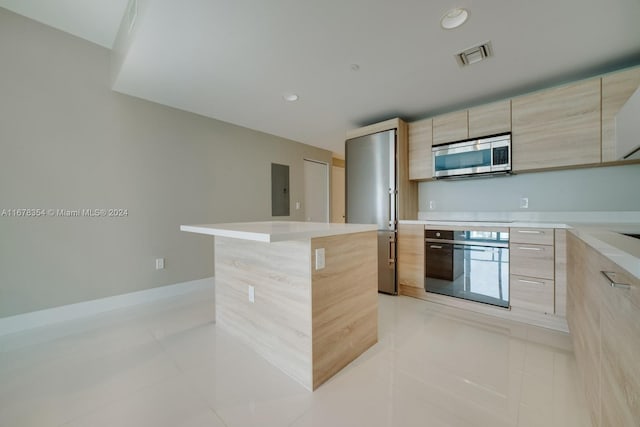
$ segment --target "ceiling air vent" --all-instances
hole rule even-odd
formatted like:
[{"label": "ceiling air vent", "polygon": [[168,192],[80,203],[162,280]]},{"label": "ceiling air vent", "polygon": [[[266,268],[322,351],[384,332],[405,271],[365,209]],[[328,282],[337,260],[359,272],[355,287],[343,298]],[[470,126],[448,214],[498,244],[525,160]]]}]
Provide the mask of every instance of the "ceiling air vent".
[{"label": "ceiling air vent", "polygon": [[455,55],[457,61],[460,66],[465,66],[473,64],[481,61],[493,55],[492,47],[490,41],[485,43],[465,50]]}]

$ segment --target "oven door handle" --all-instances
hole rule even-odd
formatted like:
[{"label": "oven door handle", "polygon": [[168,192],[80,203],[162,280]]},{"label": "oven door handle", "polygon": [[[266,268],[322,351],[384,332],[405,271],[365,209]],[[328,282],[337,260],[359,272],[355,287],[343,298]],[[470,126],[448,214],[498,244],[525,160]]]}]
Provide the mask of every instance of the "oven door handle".
[{"label": "oven door handle", "polygon": [[505,249],[507,248],[495,247],[485,247],[481,246],[465,245],[454,245],[454,249],[471,251],[472,252],[495,252],[501,249]]}]

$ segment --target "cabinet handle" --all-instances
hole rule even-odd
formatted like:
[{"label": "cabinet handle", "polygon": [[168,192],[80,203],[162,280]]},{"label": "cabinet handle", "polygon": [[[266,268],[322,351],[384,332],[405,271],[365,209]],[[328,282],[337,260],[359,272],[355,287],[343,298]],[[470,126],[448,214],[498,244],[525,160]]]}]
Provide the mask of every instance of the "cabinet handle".
[{"label": "cabinet handle", "polygon": [[625,283],[617,282],[615,278],[616,273],[615,272],[607,271],[601,271],[602,275],[609,281],[610,286],[614,288],[625,289],[630,289],[631,285]]},{"label": "cabinet handle", "polygon": [[528,234],[544,234],[544,231],[534,230],[517,230],[517,233]]},{"label": "cabinet handle", "polygon": [[443,247],[439,245],[430,245],[430,248],[435,249],[442,249]]},{"label": "cabinet handle", "polygon": [[520,282],[529,284],[544,285],[544,282],[536,281],[521,279],[516,279]]},{"label": "cabinet handle", "polygon": [[521,246],[517,248],[520,250],[537,251],[541,251],[545,250],[543,248],[535,247],[523,247]]}]

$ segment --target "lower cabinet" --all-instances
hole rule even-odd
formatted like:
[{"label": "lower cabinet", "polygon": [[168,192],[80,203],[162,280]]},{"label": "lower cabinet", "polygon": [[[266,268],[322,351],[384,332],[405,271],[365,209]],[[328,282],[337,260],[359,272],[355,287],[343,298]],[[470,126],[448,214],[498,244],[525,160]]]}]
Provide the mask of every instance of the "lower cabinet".
[{"label": "lower cabinet", "polygon": [[569,232],[567,236],[568,265],[567,270],[567,318],[579,369],[582,376],[587,401],[593,426],[640,426],[640,303],[640,281]]},{"label": "lower cabinet", "polygon": [[425,228],[423,224],[399,224],[398,229],[397,249],[398,247],[397,263],[398,284],[415,288],[424,289],[425,267],[425,254],[424,233]]},{"label": "lower cabinet", "polygon": [[510,304],[513,310],[527,310],[533,313],[547,315],[555,313],[555,266],[556,258],[553,229],[517,228],[511,228],[510,243]]},{"label": "lower cabinet", "polygon": [[511,307],[522,308],[536,312],[546,314],[551,314],[554,310],[554,282],[553,280],[514,275],[512,274],[510,278],[510,303]]}]

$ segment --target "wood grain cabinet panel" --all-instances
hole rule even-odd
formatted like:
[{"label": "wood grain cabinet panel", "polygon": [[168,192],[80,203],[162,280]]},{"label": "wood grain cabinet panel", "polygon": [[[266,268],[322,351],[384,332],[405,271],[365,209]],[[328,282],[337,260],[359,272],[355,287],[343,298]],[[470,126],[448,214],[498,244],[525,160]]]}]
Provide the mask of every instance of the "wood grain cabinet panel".
[{"label": "wood grain cabinet panel", "polygon": [[505,100],[472,108],[468,110],[468,138],[479,137],[502,133],[511,131],[511,100]]},{"label": "wood grain cabinet panel", "polygon": [[615,117],[621,108],[640,85],[640,67],[636,67],[624,71],[607,75],[602,78],[602,162],[616,161],[615,148],[616,139],[615,128]]},{"label": "wood grain cabinet panel", "polygon": [[512,99],[512,123],[513,171],[519,171],[600,163],[601,156],[600,104],[601,100],[600,79],[593,79],[577,83],[542,91]]},{"label": "wood grain cabinet panel", "polygon": [[409,166],[409,180],[422,180],[432,178],[433,173],[432,168],[432,128],[433,119],[426,119],[415,122],[409,124],[408,134]]},{"label": "wood grain cabinet panel", "polygon": [[594,262],[594,254],[585,243],[569,232],[567,238],[568,273],[567,294],[567,319],[573,344],[578,367],[582,374],[585,394],[593,427],[600,427],[600,422],[600,302],[602,298],[600,287],[588,285],[599,273],[598,267]]},{"label": "wood grain cabinet panel", "polygon": [[467,110],[445,114],[433,118],[433,145],[464,140],[468,138],[468,114]]},{"label": "wood grain cabinet panel", "polygon": [[542,279],[520,276],[511,274],[510,279],[510,305],[513,307],[518,307],[544,314],[554,314],[554,280]]},{"label": "wood grain cabinet panel", "polygon": [[[569,232],[567,236],[568,270],[568,287],[567,316],[579,369],[582,376],[593,426],[640,426],[640,365],[637,358],[640,353],[640,308],[633,300],[640,289],[640,281],[613,262]],[[629,286],[629,288],[612,287],[610,281],[603,275],[603,271],[612,272],[615,281]]]},{"label": "wood grain cabinet panel", "polygon": [[[627,291],[610,287],[604,277],[600,278],[604,296],[601,306],[601,331],[601,416],[602,426],[640,426],[640,369],[638,360],[640,356],[640,309],[632,303],[631,299],[626,295]],[[610,266],[606,269],[615,271],[615,267]],[[633,280],[625,280],[626,283],[634,284]],[[635,287],[640,286],[640,281],[635,281]]]},{"label": "wood grain cabinet panel", "polygon": [[550,228],[522,228],[512,227],[510,230],[510,242],[515,243],[540,244],[541,245],[554,245],[554,229]]},{"label": "wood grain cabinet panel", "polygon": [[555,243],[554,247],[555,251],[555,311],[556,316],[566,317],[567,291],[566,287],[567,275],[567,264],[566,241],[567,231],[564,229],[555,229]]},{"label": "wood grain cabinet panel", "polygon": [[398,261],[398,284],[417,288],[424,289],[425,267],[425,261],[424,226],[421,224],[399,224],[398,229],[398,253],[397,257]]},{"label": "wood grain cabinet panel", "polygon": [[511,274],[536,278],[541,278],[554,280],[554,247],[546,245],[539,245],[519,243],[510,243],[510,270]]}]

